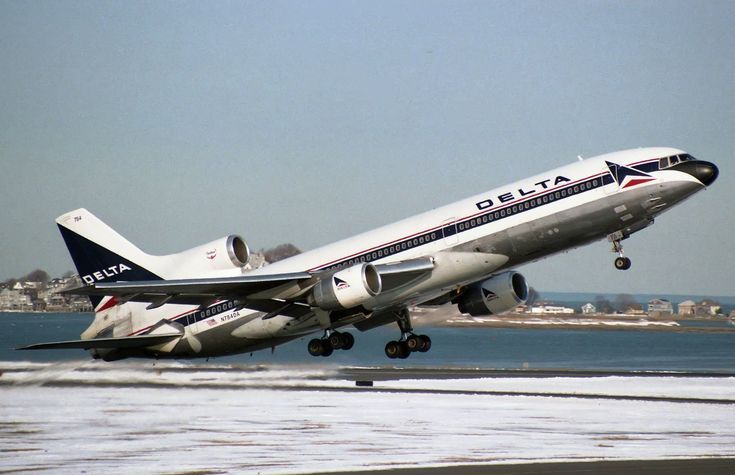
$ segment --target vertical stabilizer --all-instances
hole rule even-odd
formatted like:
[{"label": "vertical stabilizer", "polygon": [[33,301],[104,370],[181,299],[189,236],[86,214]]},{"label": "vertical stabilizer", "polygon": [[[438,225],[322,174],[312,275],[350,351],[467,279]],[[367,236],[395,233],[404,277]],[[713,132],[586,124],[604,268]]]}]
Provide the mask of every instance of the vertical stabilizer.
[{"label": "vertical stabilizer", "polygon": [[[87,210],[82,208],[65,214],[56,219],[57,224],[82,281],[87,284],[103,282],[149,280],[159,280],[163,278],[155,273],[156,256],[146,254]],[[101,299],[95,296],[91,301],[96,308]]]}]

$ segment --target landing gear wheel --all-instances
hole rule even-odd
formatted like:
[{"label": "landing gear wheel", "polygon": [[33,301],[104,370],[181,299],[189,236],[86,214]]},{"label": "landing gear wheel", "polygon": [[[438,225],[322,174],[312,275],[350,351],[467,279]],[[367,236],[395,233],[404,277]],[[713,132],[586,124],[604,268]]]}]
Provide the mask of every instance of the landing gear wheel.
[{"label": "landing gear wheel", "polygon": [[333,352],[334,350],[332,346],[327,342],[325,342],[324,347],[321,354],[322,357],[326,357],[330,356]]},{"label": "landing gear wheel", "polygon": [[312,339],[309,343],[307,347],[309,354],[313,356],[322,356],[324,351],[325,346],[322,339]]},{"label": "landing gear wheel", "polygon": [[399,357],[401,350],[400,343],[396,341],[389,341],[385,347],[385,353],[388,358],[394,359]]},{"label": "landing gear wheel", "polygon": [[631,261],[629,258],[625,257],[619,257],[615,259],[614,264],[616,269],[621,270],[626,270],[630,268],[631,266]]},{"label": "landing gear wheel", "polygon": [[344,341],[343,336],[341,333],[335,331],[335,332],[331,333],[327,340],[328,341],[330,346],[334,349],[339,349],[343,348],[344,344]]},{"label": "landing gear wheel", "polygon": [[417,337],[421,340],[421,344],[419,347],[418,351],[424,353],[422,352],[427,352],[430,350],[431,346],[431,339],[426,335],[420,335]]},{"label": "landing gear wheel", "polygon": [[410,352],[419,351],[422,345],[422,342],[419,336],[415,335],[410,335],[405,341],[407,348]]},{"label": "landing gear wheel", "polygon": [[398,358],[403,359],[405,359],[409,357],[411,353],[411,351],[408,346],[407,342],[399,342],[399,351]]},{"label": "landing gear wheel", "polygon": [[341,334],[342,338],[342,344],[341,349],[344,350],[350,350],[353,346],[355,341],[354,337],[351,333],[345,332]]},{"label": "landing gear wheel", "polygon": [[398,358],[404,359],[408,357],[414,352],[427,352],[431,347],[431,339],[425,335],[414,335],[409,312],[406,308],[394,312],[396,322],[401,332],[401,338],[397,341],[391,341],[386,344],[385,351],[386,355],[391,359]]}]

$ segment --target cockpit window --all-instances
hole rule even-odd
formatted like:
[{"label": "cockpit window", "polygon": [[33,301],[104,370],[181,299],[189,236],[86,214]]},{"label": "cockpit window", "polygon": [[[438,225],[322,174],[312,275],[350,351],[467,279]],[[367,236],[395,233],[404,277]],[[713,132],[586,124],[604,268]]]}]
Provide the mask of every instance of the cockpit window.
[{"label": "cockpit window", "polygon": [[663,169],[668,168],[677,164],[681,162],[697,160],[694,157],[688,154],[678,154],[680,155],[675,155],[667,157],[659,158],[659,169]]}]

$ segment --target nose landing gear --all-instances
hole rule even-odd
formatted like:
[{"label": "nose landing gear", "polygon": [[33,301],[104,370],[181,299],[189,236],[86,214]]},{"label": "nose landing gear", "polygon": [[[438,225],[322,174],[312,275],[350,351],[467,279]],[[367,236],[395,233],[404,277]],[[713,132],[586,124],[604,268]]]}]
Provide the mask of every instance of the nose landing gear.
[{"label": "nose landing gear", "polygon": [[632,264],[631,260],[623,255],[623,247],[621,243],[623,236],[622,232],[618,231],[618,232],[608,235],[608,239],[612,244],[612,251],[619,255],[614,262],[615,268],[619,270],[626,270],[630,268]]}]

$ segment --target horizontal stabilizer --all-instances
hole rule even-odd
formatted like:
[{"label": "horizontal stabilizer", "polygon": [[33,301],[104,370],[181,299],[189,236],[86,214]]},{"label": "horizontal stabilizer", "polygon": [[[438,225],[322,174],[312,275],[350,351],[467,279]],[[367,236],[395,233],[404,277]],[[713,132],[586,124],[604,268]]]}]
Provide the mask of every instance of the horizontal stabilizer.
[{"label": "horizontal stabilizer", "polygon": [[163,344],[182,336],[178,333],[173,334],[153,334],[128,337],[104,338],[42,343],[16,348],[18,350],[57,349],[83,349],[85,350],[95,348],[118,349],[122,349],[143,348]]},{"label": "horizontal stabilizer", "polygon": [[297,284],[312,279],[312,275],[308,273],[299,272],[271,275],[246,275],[233,277],[171,280],[100,282],[87,286],[65,290],[59,293],[66,294],[97,296],[114,296],[121,297],[123,301],[146,302],[157,304],[166,299],[163,303],[186,304],[192,304],[197,305],[211,302],[213,298],[245,298],[251,295],[274,289],[287,284]]}]

